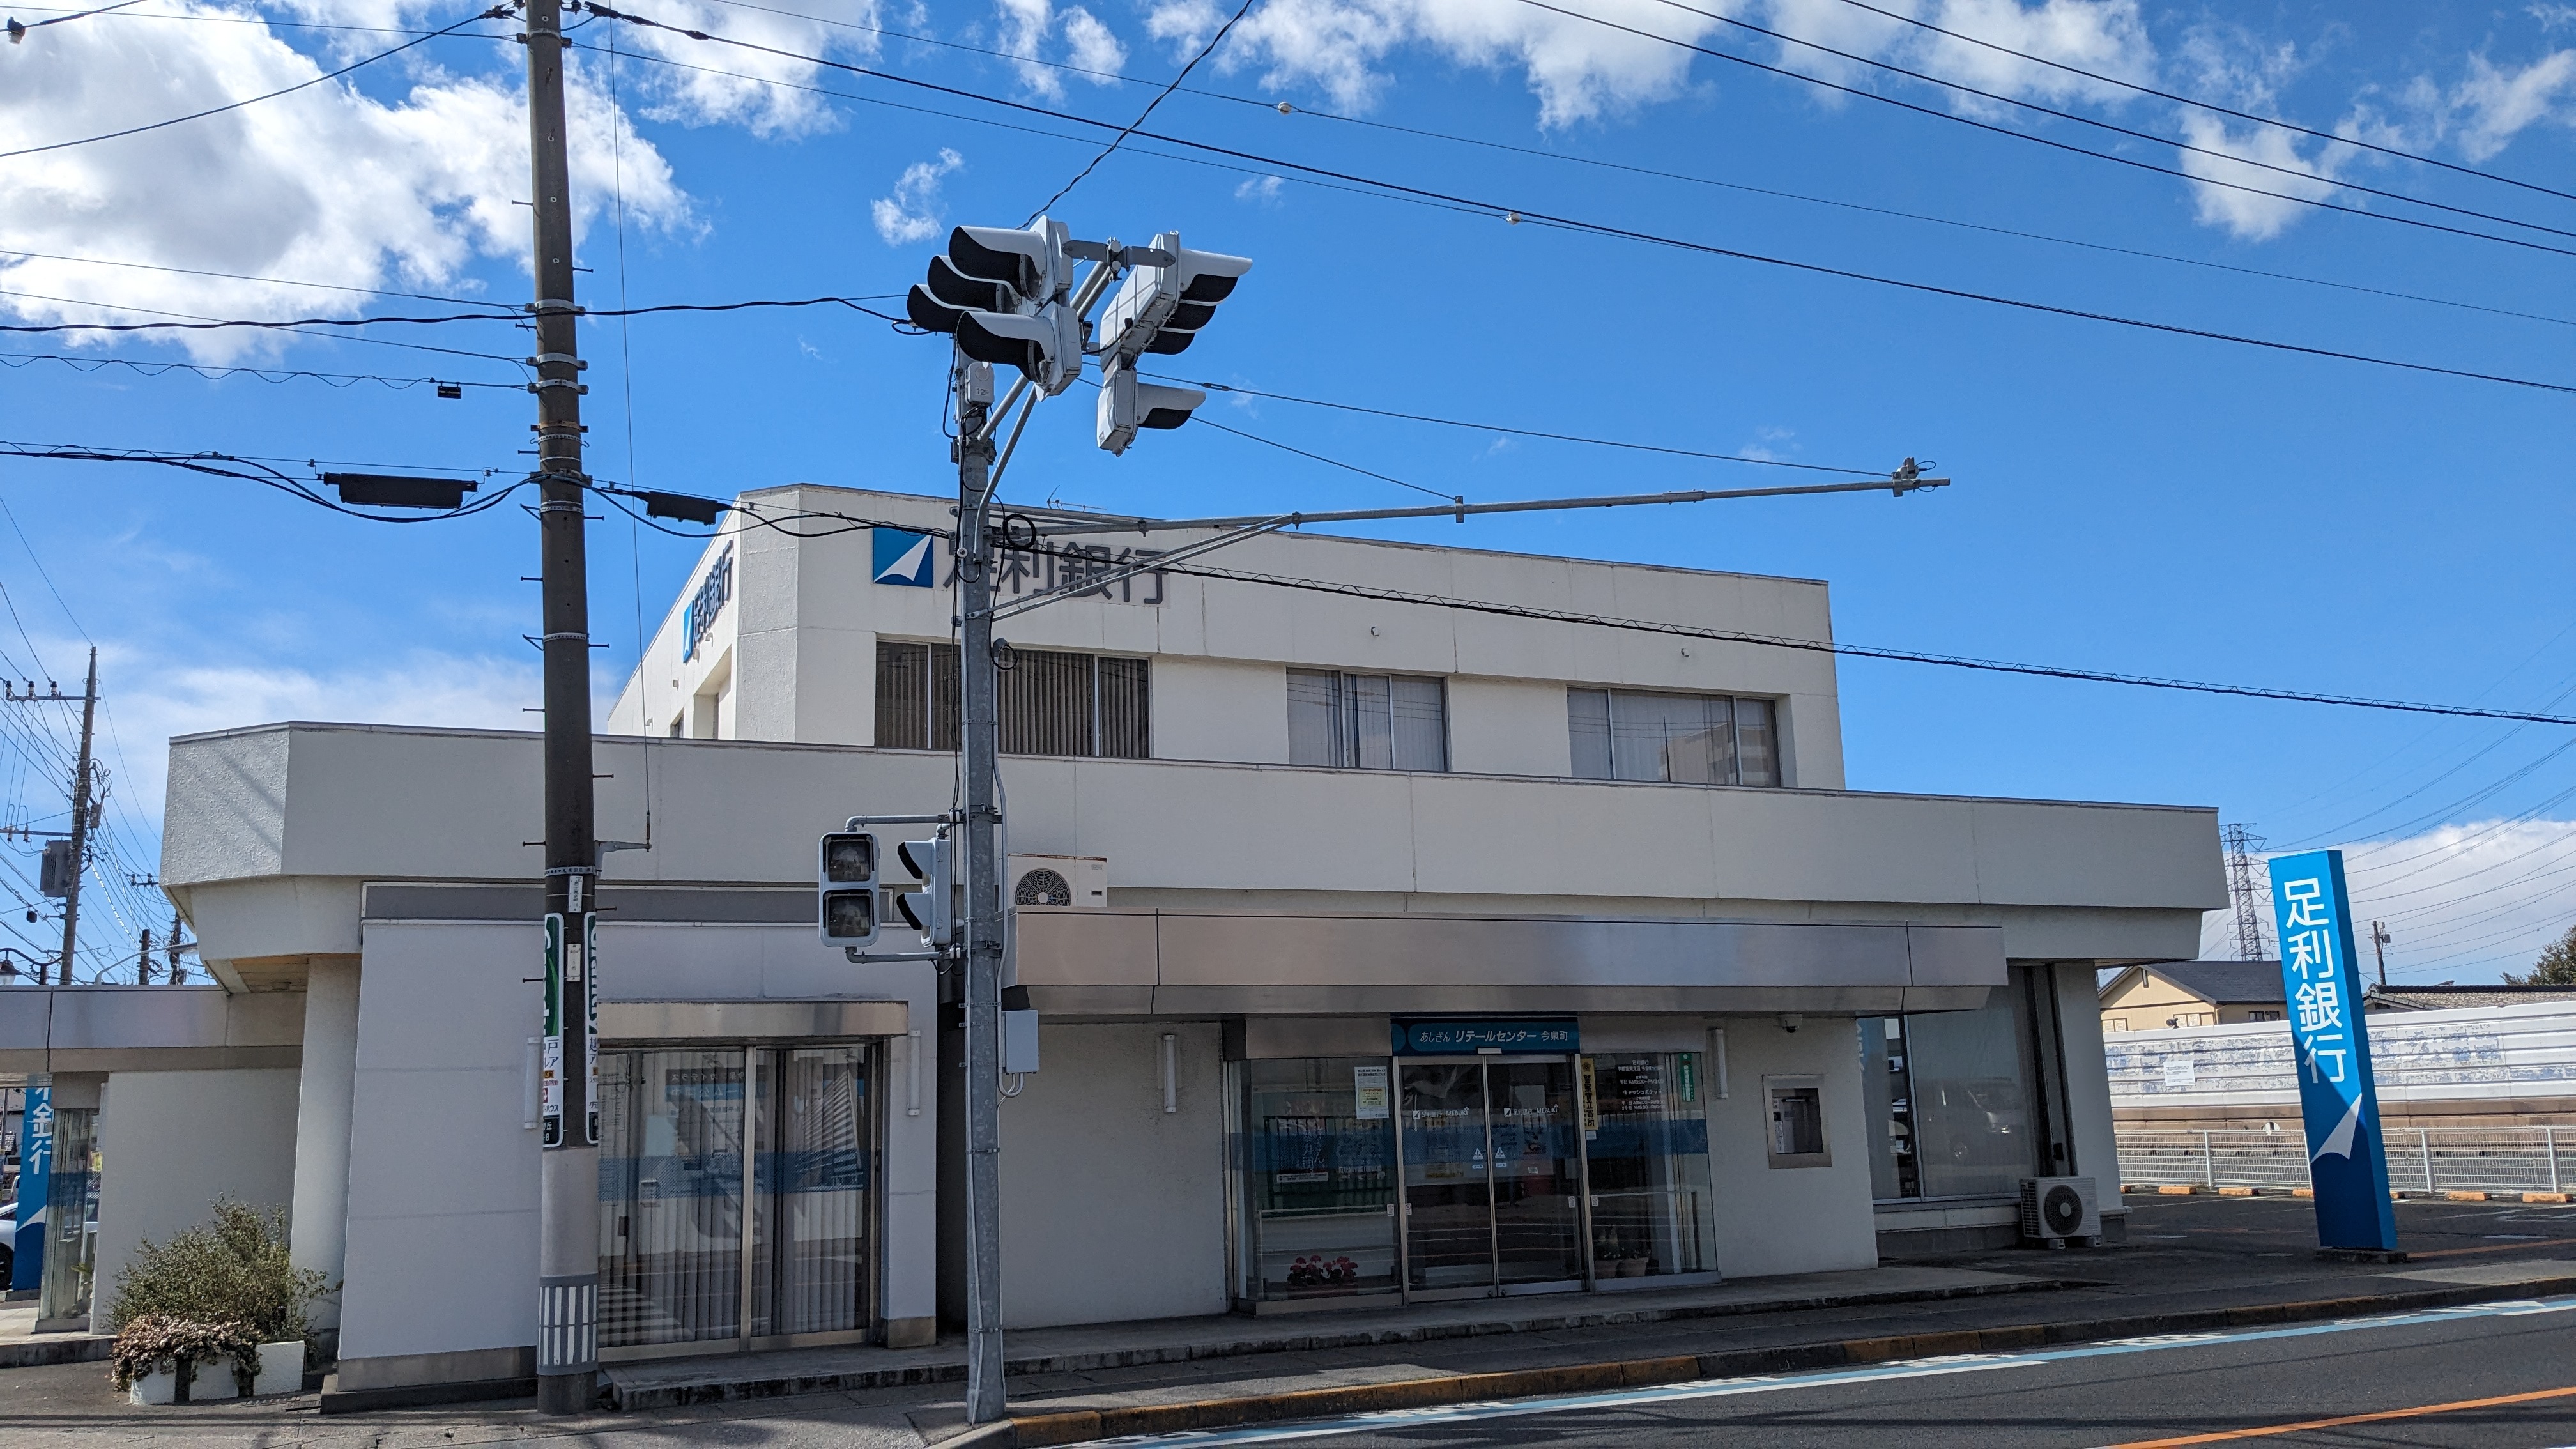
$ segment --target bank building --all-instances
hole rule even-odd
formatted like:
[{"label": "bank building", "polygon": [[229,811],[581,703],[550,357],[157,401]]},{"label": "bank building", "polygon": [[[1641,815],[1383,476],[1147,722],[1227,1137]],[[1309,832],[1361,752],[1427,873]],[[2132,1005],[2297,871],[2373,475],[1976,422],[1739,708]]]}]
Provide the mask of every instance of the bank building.
[{"label": "bank building", "polygon": [[[1827,585],[1813,581],[1301,534],[1267,534],[1186,565],[1153,562],[1208,533],[1100,534],[1088,557],[1006,553],[998,597],[1077,593],[1007,620],[1001,711],[1012,1005],[1038,1013],[1038,1061],[1001,1103],[1003,1306],[1010,1329],[1230,1314],[1349,1314],[1450,1297],[1651,1291],[2023,1241],[2027,1184],[2072,1178],[2090,1200],[2082,1237],[2122,1235],[2096,971],[2195,955],[2202,913],[2226,902],[2210,809],[1849,791],[1832,653]],[[728,527],[707,549],[600,729],[600,1253],[603,1361],[844,1345],[857,1354],[921,1347],[963,1320],[962,1047],[955,988],[932,962],[853,964],[816,929],[816,840],[854,815],[947,810],[956,792],[957,676],[945,500],[799,486],[747,495],[767,514],[839,514],[877,527]],[[58,1317],[150,1239],[203,1220],[214,1194],[291,1205],[294,1256],[344,1285],[321,1309],[339,1354],[333,1392],[374,1402],[509,1386],[532,1376],[537,1305],[540,753],[535,733],[253,721],[172,741],[162,872],[217,985],[0,990],[0,1069],[48,1085],[58,1138],[94,1147],[93,1222],[68,1205]],[[1546,615],[1641,621],[1700,633],[1605,627]]]}]

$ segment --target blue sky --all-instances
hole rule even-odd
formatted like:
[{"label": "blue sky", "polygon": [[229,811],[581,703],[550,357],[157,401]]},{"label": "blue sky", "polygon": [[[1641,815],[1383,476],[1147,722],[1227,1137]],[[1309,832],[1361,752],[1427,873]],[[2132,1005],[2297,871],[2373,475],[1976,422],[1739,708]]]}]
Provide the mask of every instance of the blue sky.
[{"label": "blue sky", "polygon": [[[1840,637],[1866,644],[2402,699],[2560,710],[2576,682],[2576,605],[2563,563],[2572,510],[2556,466],[2575,396],[2150,333],[1417,205],[1137,140],[1053,209],[1079,236],[1181,234],[1258,265],[1174,375],[1434,414],[1862,469],[1936,459],[1951,489],[1389,528],[1396,536],[1831,579]],[[1783,45],[1662,0],[1260,0],[1148,130],[1513,207],[1968,291],[2479,372],[2576,384],[2576,257],[2378,220],[2400,214],[2575,249],[2575,201],[2196,111],[1891,23],[1844,0],[1751,0],[1728,13],[1777,31],[2297,172],[2291,176],[2090,130]],[[136,466],[0,460],[0,578],[25,629],[0,619],[0,669],[69,678],[86,640],[107,660],[121,849],[148,870],[168,733],[294,716],[514,725],[535,698],[533,525],[516,508],[430,526],[360,524],[249,485]],[[2565,731],[1853,661],[1842,666],[1850,783],[1864,788],[2211,804],[2280,845],[2352,845],[2360,909],[2390,916],[2398,972],[2466,982],[2519,966],[2570,919],[2556,870],[2576,864],[2576,759]],[[0,307],[22,322],[438,311],[441,303],[48,259],[32,253],[512,302],[526,297],[517,45],[459,36],[229,116],[11,161],[0,173]],[[1098,150],[1091,132],[987,104],[652,30],[593,22],[578,34],[576,190],[592,306],[901,293],[952,222],[1017,224]],[[2576,9],[2299,5],[2226,10],[2085,0],[1913,0],[1921,19],[2111,76],[2575,193]],[[953,486],[938,425],[943,348],[841,307],[588,323],[593,468],[615,480],[716,495],[799,480],[931,492]],[[0,339],[0,438],[509,472],[532,412],[524,393],[94,368],[103,357],[516,383],[508,362],[274,333],[121,340],[94,333]],[[1179,0],[905,6],[861,0],[632,0],[644,16],[1013,101],[1124,123],[1231,12]],[[471,13],[407,0],[307,0],[267,8],[150,0],[0,46],[0,151],[97,134],[290,84]],[[1403,504],[1407,491],[1200,427],[1110,457],[1092,447],[1087,390],[1040,411],[1011,480],[1021,497],[1164,514]],[[1795,475],[1221,398],[1209,417],[1447,494],[1483,499],[1763,484]],[[602,674],[621,678],[696,551],[617,520],[592,536]],[[1579,21],[1593,14],[2022,134],[1978,130]],[[21,729],[9,805],[24,820],[61,810],[41,745]],[[2051,149],[2025,135],[2363,210],[2344,215]],[[525,334],[479,324],[370,335],[514,357]],[[2537,224],[2525,229],[2407,206],[2359,186]]]}]

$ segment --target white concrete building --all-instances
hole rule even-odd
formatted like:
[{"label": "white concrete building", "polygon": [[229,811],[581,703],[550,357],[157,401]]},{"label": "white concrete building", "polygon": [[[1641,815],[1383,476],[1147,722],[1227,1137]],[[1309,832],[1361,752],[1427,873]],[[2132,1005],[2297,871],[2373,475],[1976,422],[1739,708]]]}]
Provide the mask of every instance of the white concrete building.
[{"label": "white concrete building", "polygon": [[[1042,1066],[1004,1106],[1005,1314],[1018,1327],[1202,1314],[1353,1309],[1442,1296],[1636,1287],[1872,1265],[1891,1237],[1918,1248],[2012,1239],[2022,1178],[2116,1174],[2093,974],[2099,966],[2187,955],[2224,890],[2211,810],[1847,792],[1831,653],[1564,622],[1166,570],[1010,618],[1003,749],[1017,985],[1042,1018]],[[927,1340],[960,1306],[954,995],[929,964],[854,966],[816,937],[813,842],[851,815],[945,809],[956,765],[946,505],[931,499],[802,487],[752,496],[782,527],[727,528],[655,638],[599,741],[599,835],[644,846],[607,855],[601,940],[603,1354],[614,1357]],[[149,992],[167,1025],[98,1010],[84,989],[0,991],[0,1070],[43,1072],[101,1113],[101,1264],[194,1210],[207,1181],[156,1150],[173,1113],[239,1102],[226,1130],[264,1139],[244,1160],[290,1162],[296,1255],[339,1276],[339,1393],[428,1392],[531,1374],[535,1305],[538,748],[534,734],[275,723],[173,741],[164,872],[222,987]],[[1800,641],[1831,639],[1823,583],[1277,534],[1208,557],[1205,568]],[[1072,571],[1033,554],[1006,567],[1001,596],[1028,598]],[[292,1120],[265,1106],[295,1069]]]}]

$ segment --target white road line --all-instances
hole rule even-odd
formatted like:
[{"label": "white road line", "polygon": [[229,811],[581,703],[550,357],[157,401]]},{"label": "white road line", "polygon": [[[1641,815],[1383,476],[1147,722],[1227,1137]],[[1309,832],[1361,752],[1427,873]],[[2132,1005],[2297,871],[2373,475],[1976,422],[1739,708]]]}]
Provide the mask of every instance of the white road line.
[{"label": "white road line", "polygon": [[1695,1381],[1657,1387],[1553,1397],[1446,1405],[1243,1428],[1129,1436],[1093,1441],[1092,1445],[1210,1446],[1280,1442],[1509,1417],[1576,1412],[2037,1366],[2056,1362],[2166,1350],[2265,1341],[2476,1319],[2576,1312],[2576,1297],[2472,1304],[2266,1330],[2155,1335],[2017,1354],[1963,1355],[1894,1362],[1866,1368]]}]

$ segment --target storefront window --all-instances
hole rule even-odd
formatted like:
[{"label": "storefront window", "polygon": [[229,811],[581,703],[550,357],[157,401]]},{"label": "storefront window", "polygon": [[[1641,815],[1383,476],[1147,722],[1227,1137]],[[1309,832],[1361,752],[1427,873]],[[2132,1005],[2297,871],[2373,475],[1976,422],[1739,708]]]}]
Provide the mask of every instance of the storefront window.
[{"label": "storefront window", "polygon": [[1385,1058],[1246,1061],[1240,1065],[1242,1093],[1236,1156],[1242,1192],[1242,1292],[1249,1299],[1276,1300],[1390,1291],[1398,1286],[1390,1067]]},{"label": "storefront window", "polygon": [[1581,1059],[1587,1106],[1584,1123],[1591,1203],[1593,1272],[1596,1280],[1714,1271],[1713,1203],[1700,1058],[1696,1053],[1592,1054]]},{"label": "storefront window", "polygon": [[2012,996],[1999,990],[1982,1009],[1863,1019],[1861,1029],[1865,1106],[1874,1125],[1871,1166],[1874,1195],[1881,1199],[2009,1195],[2034,1171],[2036,1124],[2031,1107],[2030,1082]]}]

